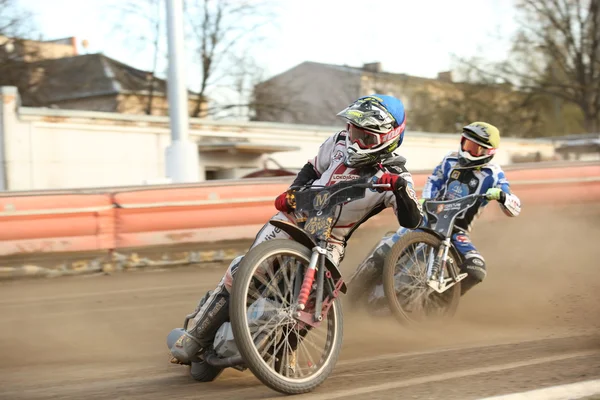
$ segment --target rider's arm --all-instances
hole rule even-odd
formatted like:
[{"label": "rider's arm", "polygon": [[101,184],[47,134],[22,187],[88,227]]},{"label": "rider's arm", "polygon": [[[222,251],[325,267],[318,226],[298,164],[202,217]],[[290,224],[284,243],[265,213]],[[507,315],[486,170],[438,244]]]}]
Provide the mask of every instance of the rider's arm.
[{"label": "rider's arm", "polygon": [[419,227],[423,218],[421,205],[418,200],[414,187],[414,183],[411,174],[403,167],[401,171],[397,171],[401,184],[394,190],[387,194],[385,202],[386,207],[392,206],[400,225],[409,229],[415,229]]},{"label": "rider's arm", "polygon": [[317,179],[318,179],[319,175],[312,164],[308,161],[299,172],[296,177],[291,186],[303,186]]},{"label": "rider's arm", "polygon": [[[342,131],[331,136],[322,143],[315,157],[307,162],[299,172],[291,185],[292,186],[304,186],[319,178],[322,173],[328,169],[331,158],[331,154],[342,133]],[[275,206],[278,211],[289,212],[292,210],[288,200],[289,194],[286,192],[280,194],[275,200]]]},{"label": "rider's arm", "polygon": [[448,168],[447,157],[444,157],[440,163],[435,167],[431,175],[427,179],[426,183],[423,189],[422,196],[423,199],[431,199],[435,198],[437,194],[442,187],[447,177],[447,170]]},{"label": "rider's arm", "polygon": [[393,192],[395,196],[397,208],[396,210],[396,214],[399,224],[410,229],[415,229],[420,226],[423,217],[421,204],[418,200],[417,195],[414,189],[414,186],[411,175],[407,173],[410,179],[404,178],[408,181],[405,187]]},{"label": "rider's arm", "polygon": [[[507,216],[514,217],[519,216],[521,209],[520,199],[515,194],[511,193],[509,181],[508,181],[503,170],[496,166],[494,169],[495,185],[493,189],[488,190],[488,192],[492,197],[498,201],[502,210]],[[496,194],[493,193],[495,189]]]}]

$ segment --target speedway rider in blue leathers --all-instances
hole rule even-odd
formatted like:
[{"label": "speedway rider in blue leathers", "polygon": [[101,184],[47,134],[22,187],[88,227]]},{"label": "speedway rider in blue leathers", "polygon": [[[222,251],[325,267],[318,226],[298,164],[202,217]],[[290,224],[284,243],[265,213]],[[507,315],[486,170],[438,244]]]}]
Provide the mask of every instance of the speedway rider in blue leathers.
[{"label": "speedway rider in blue leathers", "polygon": [[[520,213],[520,199],[510,191],[509,183],[501,167],[491,162],[499,146],[500,138],[499,130],[493,125],[483,122],[473,122],[463,128],[459,151],[448,153],[436,167],[428,178],[423,191],[421,202],[427,199],[442,200],[451,200],[475,193],[486,194],[488,200],[482,199],[468,210],[463,218],[457,219],[452,237],[452,242],[463,259],[460,269],[469,275],[461,282],[461,296],[484,279],[486,275],[486,265],[483,257],[472,243],[469,236],[472,224],[490,200],[497,200],[506,215],[516,218]],[[384,258],[392,247],[408,229],[400,228],[395,234],[383,237],[375,248],[358,268],[352,279],[356,284],[350,286],[354,293],[349,292],[352,302],[356,304],[369,294],[368,304],[380,304],[382,293],[381,280]]]},{"label": "speedway rider in blue leathers", "polygon": [[[345,246],[351,234],[363,223],[387,207],[393,208],[399,224],[409,228],[417,228],[422,221],[422,209],[414,189],[411,175],[404,166],[405,159],[394,153],[403,141],[406,119],[403,102],[391,96],[376,94],[362,97],[337,114],[346,121],[346,129],[331,135],[320,147],[315,157],[309,160],[298,174],[292,185],[332,185],[338,182],[353,180],[365,176],[373,177],[376,183],[391,185],[388,189],[367,190],[363,199],[340,206],[331,234],[332,239],[328,246],[327,256],[336,266],[343,259]],[[180,364],[201,363],[201,355],[213,342],[214,336],[220,326],[229,319],[229,292],[242,256],[232,261],[224,276],[214,290],[208,292],[198,305],[196,315],[185,332],[170,349],[173,357],[171,362]],[[286,190],[275,199],[275,208],[279,211],[273,218],[295,223],[293,204]],[[258,233],[251,248],[267,240],[291,238],[286,232],[267,222]]]}]

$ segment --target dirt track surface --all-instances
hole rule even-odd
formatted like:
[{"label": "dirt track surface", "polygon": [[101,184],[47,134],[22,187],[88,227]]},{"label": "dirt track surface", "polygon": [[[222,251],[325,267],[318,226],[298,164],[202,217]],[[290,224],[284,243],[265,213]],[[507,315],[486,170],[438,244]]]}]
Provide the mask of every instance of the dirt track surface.
[{"label": "dirt track surface", "polygon": [[[330,378],[314,392],[300,397],[310,399],[390,399],[394,398],[472,399],[600,378],[600,227],[600,206],[572,206],[555,209],[525,209],[521,217],[477,224],[472,239],[488,260],[488,279],[463,298],[456,320],[440,329],[411,331],[390,320],[346,312],[342,357]],[[249,372],[227,371],[213,383],[201,384],[192,380],[184,367],[169,364],[165,339],[170,329],[181,325],[184,316],[193,310],[199,298],[216,283],[224,270],[224,266],[213,269],[184,268],[166,271],[148,271],[108,276],[79,277],[0,284],[0,399],[238,399],[278,398],[278,394],[261,385]],[[343,268],[346,277],[386,228],[364,227],[352,238]]]}]

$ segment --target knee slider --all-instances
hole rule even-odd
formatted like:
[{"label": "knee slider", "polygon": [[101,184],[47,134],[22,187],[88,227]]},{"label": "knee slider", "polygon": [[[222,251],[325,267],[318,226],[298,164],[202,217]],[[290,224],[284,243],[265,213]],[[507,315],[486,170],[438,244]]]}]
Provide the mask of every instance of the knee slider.
[{"label": "knee slider", "polygon": [[487,274],[485,261],[480,254],[468,254],[465,256],[465,260],[462,266],[462,270],[467,273],[470,277],[478,282],[480,282],[484,280]]}]

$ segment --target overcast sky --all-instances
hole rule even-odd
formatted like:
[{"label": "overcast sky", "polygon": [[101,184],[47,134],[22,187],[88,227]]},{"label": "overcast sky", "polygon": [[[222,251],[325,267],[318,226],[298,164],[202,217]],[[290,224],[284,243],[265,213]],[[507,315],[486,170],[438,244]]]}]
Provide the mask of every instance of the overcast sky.
[{"label": "overcast sky", "polygon": [[[384,0],[376,1],[354,0],[280,0],[276,23],[266,28],[270,38],[255,53],[269,76],[282,72],[304,61],[311,61],[359,66],[366,62],[380,61],[386,71],[434,78],[438,72],[451,68],[451,54],[466,56],[481,54],[488,58],[502,59],[506,53],[506,43],[514,29],[513,0]],[[131,45],[114,26],[120,15],[113,6],[118,0],[18,0],[20,4],[35,13],[35,21],[45,39],[76,36],[79,42],[83,39],[89,40],[88,52],[99,52],[140,69],[152,70],[152,50]],[[199,83],[196,75],[190,73],[188,69],[188,86],[195,90]],[[505,38],[504,42],[497,40],[499,36]]]}]

